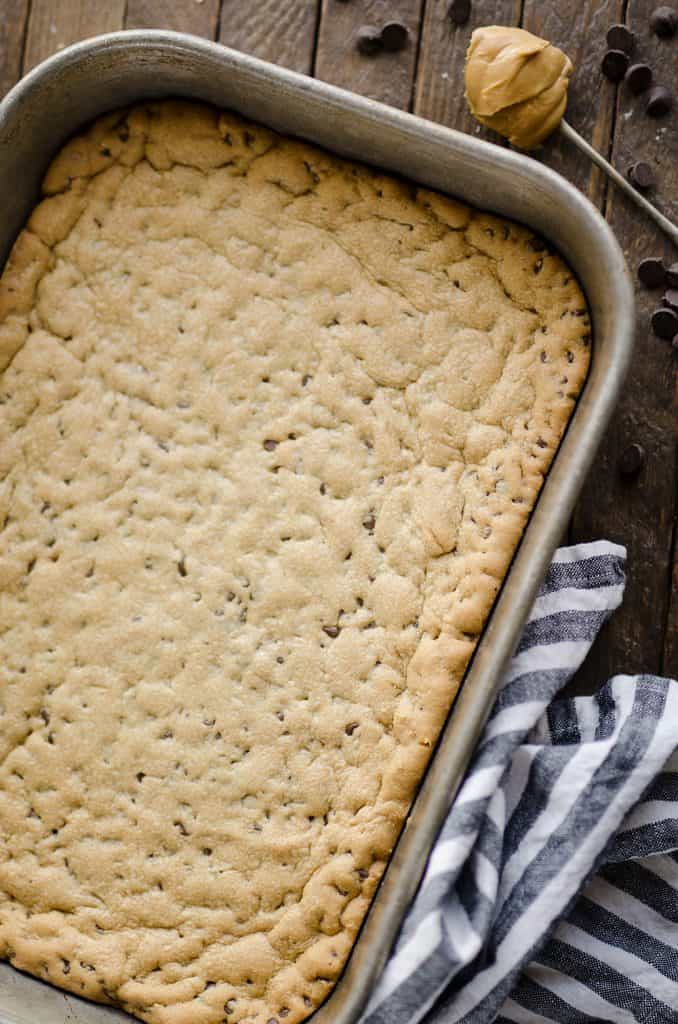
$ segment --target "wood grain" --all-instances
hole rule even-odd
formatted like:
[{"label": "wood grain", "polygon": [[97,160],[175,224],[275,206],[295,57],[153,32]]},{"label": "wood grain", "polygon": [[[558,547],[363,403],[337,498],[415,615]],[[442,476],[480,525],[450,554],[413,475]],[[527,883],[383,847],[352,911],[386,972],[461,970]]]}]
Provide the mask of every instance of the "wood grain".
[{"label": "wood grain", "polygon": [[[667,620],[661,669],[662,674],[678,679],[678,530],[676,526],[675,515],[672,543],[672,557],[671,592]],[[673,472],[678,472],[675,467]]]},{"label": "wood grain", "polygon": [[316,32],[319,10],[319,0],[259,0],[255,3],[244,3],[240,0],[223,0],[220,22],[219,41],[228,46],[303,73],[310,74],[312,70]]},{"label": "wood grain", "polygon": [[87,0],[33,0],[30,10],[23,67],[25,73],[42,60],[70,44],[97,34],[118,30],[123,27],[125,0],[108,0],[104,3],[94,3]]},{"label": "wood grain", "polygon": [[220,5],[218,0],[128,0],[125,21],[125,28],[162,28],[191,33],[212,39],[216,36]]},{"label": "wood grain", "polygon": [[0,0],[0,97],[4,95],[16,82],[20,76],[28,12],[28,0]]},{"label": "wood grain", "polygon": [[449,0],[428,0],[424,17],[414,103],[415,113],[448,126],[499,142],[498,136],[481,127],[469,114],[464,95],[464,67],[465,55],[473,29],[483,24],[518,24],[521,6],[520,0],[477,0],[473,5],[471,21],[463,26],[455,26],[448,16]]},{"label": "wood grain", "polygon": [[[353,0],[349,3],[332,0],[323,0],[319,30],[315,73],[318,78],[403,109],[410,108],[419,40],[422,0]],[[358,30],[363,26],[381,27],[389,21],[399,21],[409,29],[409,41],[404,50],[394,53],[381,52],[373,56],[365,56],[358,52],[356,44]]]},{"label": "wood grain", "polygon": [[[607,157],[614,119],[617,88],[603,76],[600,67],[606,48],[606,33],[609,26],[622,20],[623,8],[622,0],[565,0],[547,4],[540,0],[524,0],[523,28],[551,41],[569,55],[575,67],[569,92],[567,120],[595,147]],[[599,207],[603,204],[608,179],[576,150],[556,134],[543,147],[539,158],[561,173],[588,195]]]},{"label": "wood grain", "polygon": [[[575,540],[603,537],[626,544],[629,554],[627,589],[623,606],[613,617],[603,639],[594,649],[579,684],[587,689],[599,684],[615,672],[657,672],[662,670],[662,650],[667,619],[673,624],[668,633],[664,670],[676,672],[676,592],[671,593],[672,533],[675,518],[678,429],[678,405],[676,393],[677,354],[668,343],[653,337],[648,321],[662,294],[639,288],[635,354],[620,405],[586,485],[574,519]],[[661,183],[656,200],[668,215],[678,218],[678,125],[675,115],[656,122],[645,115],[643,99],[630,96],[624,88],[620,90],[612,159],[619,168],[626,168],[634,156],[654,165]],[[609,189],[607,217],[623,247],[633,274],[643,256],[661,254],[675,262],[676,253],[645,217],[619,192]],[[630,0],[626,21],[637,34],[637,55],[655,68],[658,77],[669,83],[678,81],[678,46],[655,40],[646,30],[654,0]],[[625,480],[617,470],[621,453],[632,442],[640,443],[646,451],[647,462],[637,480]]]}]

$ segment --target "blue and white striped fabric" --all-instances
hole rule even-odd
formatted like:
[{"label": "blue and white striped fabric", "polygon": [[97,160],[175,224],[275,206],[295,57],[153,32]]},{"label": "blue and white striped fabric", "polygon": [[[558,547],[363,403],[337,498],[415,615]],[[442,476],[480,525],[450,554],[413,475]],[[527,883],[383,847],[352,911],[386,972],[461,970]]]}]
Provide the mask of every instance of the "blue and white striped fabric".
[{"label": "blue and white striped fabric", "polygon": [[465,780],[432,853],[425,877],[362,1024],[485,1024],[489,1022],[530,1024],[657,1023],[678,1022],[678,755],[678,683],[655,677],[614,677],[594,697],[553,699],[581,664],[603,623],[623,599],[625,550],[604,541],[557,551],[507,674]]}]

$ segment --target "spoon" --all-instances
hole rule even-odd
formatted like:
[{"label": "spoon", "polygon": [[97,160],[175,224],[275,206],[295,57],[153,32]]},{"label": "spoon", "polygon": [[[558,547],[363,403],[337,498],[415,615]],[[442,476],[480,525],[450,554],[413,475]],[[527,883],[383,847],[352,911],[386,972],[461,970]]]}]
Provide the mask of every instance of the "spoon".
[{"label": "spoon", "polygon": [[477,120],[506,137],[518,148],[532,150],[559,128],[562,136],[576,146],[652,219],[678,247],[678,226],[662,213],[628,181],[564,119],[569,79],[573,66],[567,55],[547,41],[522,29],[500,26],[488,26],[474,30],[466,58],[465,74],[466,96],[472,114]]},{"label": "spoon", "polygon": [[562,136],[575,145],[595,164],[603,170],[613,182],[633,200],[664,232],[678,247],[678,226],[662,213],[648,200],[564,119],[560,123],[560,131]]}]

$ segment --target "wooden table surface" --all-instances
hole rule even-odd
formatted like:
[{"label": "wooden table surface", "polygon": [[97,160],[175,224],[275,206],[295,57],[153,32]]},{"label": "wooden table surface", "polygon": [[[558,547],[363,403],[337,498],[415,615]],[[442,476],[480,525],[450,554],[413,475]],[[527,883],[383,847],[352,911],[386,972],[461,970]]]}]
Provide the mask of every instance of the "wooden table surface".
[{"label": "wooden table surface", "polygon": [[[668,214],[678,221],[678,109],[660,121],[645,116],[643,99],[604,80],[599,70],[608,26],[624,20],[637,34],[637,56],[654,67],[658,81],[678,84],[678,38],[663,42],[650,35],[648,21],[656,0],[474,0],[471,22],[457,28],[448,17],[449,0],[39,0],[0,0],[0,95],[43,58],[79,39],[122,28],[169,28],[198,34],[465,131],[486,135],[465,111],[462,82],[464,55],[472,28],[485,23],[518,24],[560,45],[575,62],[567,119],[624,172],[634,159],[643,159],[655,166],[659,181],[655,201]],[[590,690],[615,672],[650,672],[678,676],[678,563],[676,527],[678,508],[678,418],[676,386],[678,352],[651,335],[648,319],[658,297],[639,288],[635,354],[624,395],[578,505],[569,533],[573,542],[605,537],[628,546],[629,556],[626,602],[604,629],[578,685]],[[655,228],[571,148],[555,138],[540,152],[539,158],[568,177],[601,208],[623,246],[632,270],[643,256],[661,254],[674,263],[678,255]],[[400,20],[409,27],[409,44],[402,52],[363,57],[355,50],[356,31],[364,24],[380,25],[389,20]],[[619,456],[631,442],[644,446],[646,462],[638,478],[627,480],[619,472]]]}]

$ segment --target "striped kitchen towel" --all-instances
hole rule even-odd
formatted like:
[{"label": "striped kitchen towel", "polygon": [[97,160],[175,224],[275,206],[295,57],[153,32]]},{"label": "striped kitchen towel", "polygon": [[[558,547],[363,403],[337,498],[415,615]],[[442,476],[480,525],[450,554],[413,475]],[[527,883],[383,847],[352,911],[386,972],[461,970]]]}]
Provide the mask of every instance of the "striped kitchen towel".
[{"label": "striped kitchen towel", "polygon": [[505,678],[466,777],[430,857],[427,872],[385,970],[362,1019],[364,1024],[476,1024],[518,1022],[525,1024],[661,1023],[678,1022],[678,755],[678,683],[651,676],[616,676],[593,697],[553,699],[581,664],[603,623],[622,600],[626,551],[620,546],[601,542],[558,550]]}]

